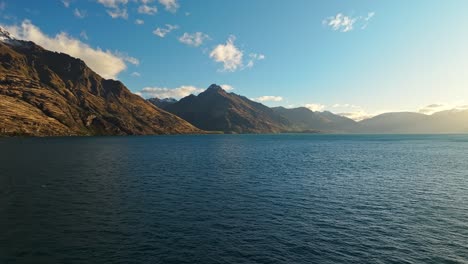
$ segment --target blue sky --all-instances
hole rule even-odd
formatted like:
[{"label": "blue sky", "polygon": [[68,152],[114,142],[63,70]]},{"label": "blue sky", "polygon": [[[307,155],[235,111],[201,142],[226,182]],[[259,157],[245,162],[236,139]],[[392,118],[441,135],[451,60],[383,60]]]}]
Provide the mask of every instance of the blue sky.
[{"label": "blue sky", "polygon": [[144,96],[181,96],[202,91],[212,83],[223,84],[234,92],[260,101],[269,106],[281,105],[290,107],[307,106],[315,110],[329,110],[336,113],[343,113],[356,119],[388,111],[420,111],[426,113],[450,108],[463,107],[468,104],[468,78],[465,72],[468,68],[468,20],[466,13],[468,1],[417,0],[413,1],[339,0],[316,1],[306,0],[65,0],[32,1],[28,0],[0,0],[0,24],[19,38],[30,39],[49,49],[66,52],[82,59],[97,72],[106,77],[119,79],[131,90]]}]

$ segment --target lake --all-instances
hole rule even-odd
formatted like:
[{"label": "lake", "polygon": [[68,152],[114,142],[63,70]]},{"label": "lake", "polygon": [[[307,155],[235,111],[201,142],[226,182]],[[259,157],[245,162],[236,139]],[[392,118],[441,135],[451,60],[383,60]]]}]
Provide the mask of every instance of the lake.
[{"label": "lake", "polygon": [[468,263],[468,135],[280,135],[229,135],[52,138],[0,138],[0,263]]}]

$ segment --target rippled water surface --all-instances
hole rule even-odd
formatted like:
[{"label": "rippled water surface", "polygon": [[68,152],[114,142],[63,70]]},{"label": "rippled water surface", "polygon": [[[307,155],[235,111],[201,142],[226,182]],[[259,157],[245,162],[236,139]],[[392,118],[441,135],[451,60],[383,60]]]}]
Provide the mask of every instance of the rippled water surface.
[{"label": "rippled water surface", "polygon": [[213,135],[207,136],[107,137],[75,138],[26,138],[0,139],[0,263],[468,263],[468,136],[356,136],[334,135]]}]

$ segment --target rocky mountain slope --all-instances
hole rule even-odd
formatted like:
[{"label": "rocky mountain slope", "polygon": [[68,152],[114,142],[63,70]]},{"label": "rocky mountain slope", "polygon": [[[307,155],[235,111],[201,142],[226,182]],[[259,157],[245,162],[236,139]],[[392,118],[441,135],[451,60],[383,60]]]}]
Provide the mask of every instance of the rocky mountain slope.
[{"label": "rocky mountain slope", "polygon": [[119,81],[104,79],[94,72],[82,61],[65,54],[48,51],[33,43],[14,39],[4,29],[0,29],[0,135],[34,135],[38,136],[65,135],[137,135],[160,134],[197,133],[203,132],[175,115],[162,110],[138,96],[132,93]]}]

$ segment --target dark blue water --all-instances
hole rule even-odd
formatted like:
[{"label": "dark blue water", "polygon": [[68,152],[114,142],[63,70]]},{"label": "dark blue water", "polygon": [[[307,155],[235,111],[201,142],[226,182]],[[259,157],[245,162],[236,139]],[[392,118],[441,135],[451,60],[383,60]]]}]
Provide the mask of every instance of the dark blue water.
[{"label": "dark blue water", "polygon": [[26,138],[0,139],[0,263],[468,263],[468,136],[353,136],[331,135],[214,135],[210,136],[110,137],[80,138]]}]

